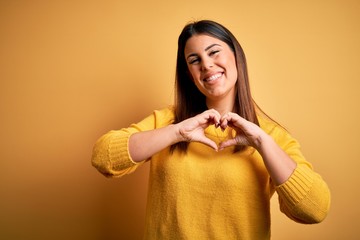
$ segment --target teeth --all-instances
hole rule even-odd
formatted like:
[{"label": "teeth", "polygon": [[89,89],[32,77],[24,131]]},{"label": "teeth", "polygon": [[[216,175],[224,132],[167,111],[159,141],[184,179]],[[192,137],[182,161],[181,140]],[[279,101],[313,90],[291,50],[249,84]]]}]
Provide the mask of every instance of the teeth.
[{"label": "teeth", "polygon": [[223,75],[221,73],[217,73],[219,74],[216,74],[204,80],[207,81],[212,81],[217,79]]}]

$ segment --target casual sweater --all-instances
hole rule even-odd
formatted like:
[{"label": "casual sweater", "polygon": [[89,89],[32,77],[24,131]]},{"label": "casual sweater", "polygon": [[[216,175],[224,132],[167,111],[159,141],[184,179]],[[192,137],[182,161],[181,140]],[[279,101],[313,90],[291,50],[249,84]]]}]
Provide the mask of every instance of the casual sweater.
[{"label": "casual sweater", "polygon": [[[92,163],[100,172],[109,177],[119,177],[132,172],[146,161],[150,159],[150,171],[145,234],[144,239],[158,240],[167,239],[236,239],[255,240],[270,239],[270,199],[276,190],[278,194],[280,210],[293,220],[302,223],[316,223],[321,221],[326,217],[330,202],[330,191],[318,173],[314,172],[310,163],[306,161],[300,150],[299,143],[282,128],[269,120],[259,117],[260,127],[273,138],[282,149],[297,163],[297,167],[287,181],[279,186],[275,186],[268,173],[261,156],[254,148],[248,147],[246,150],[234,153],[234,148],[230,147],[218,152],[203,144],[195,142],[191,142],[186,153],[176,150],[171,154],[169,146],[151,157],[139,163],[133,161],[130,156],[128,144],[130,135],[136,132],[150,130],[163,127],[173,123],[174,115],[172,108],[167,108],[157,111],[140,122],[124,129],[110,131],[99,139],[94,147]],[[218,144],[229,136],[229,128],[224,131],[209,125],[204,134]]]}]

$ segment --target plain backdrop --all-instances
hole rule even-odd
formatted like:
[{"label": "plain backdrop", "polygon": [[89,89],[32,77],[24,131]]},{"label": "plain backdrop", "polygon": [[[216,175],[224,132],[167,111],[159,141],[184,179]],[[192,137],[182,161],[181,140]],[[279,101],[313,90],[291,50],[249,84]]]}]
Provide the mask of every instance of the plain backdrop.
[{"label": "plain backdrop", "polygon": [[293,222],[279,212],[276,193],[272,201],[272,235],[275,240],[326,239],[357,239],[359,230],[360,166],[359,128],[360,104],[360,2],[356,0],[322,0],[289,1],[199,0],[195,1],[155,0],[151,1],[97,0],[48,1],[0,0],[0,239],[69,239],[103,240],[122,239],[141,239],[144,227],[148,170],[148,163],[132,174],[118,179],[107,179],[92,167],[90,160],[94,143],[103,134],[112,129],[119,129],[142,119],[153,111],[172,104],[177,42],[177,38],[183,26],[191,20],[211,19],[222,23],[232,31],[242,45],[247,55],[251,86],[256,102],[270,115],[286,127],[301,142],[303,153],[327,182],[332,192],[331,212],[323,223],[315,225],[302,225]]}]

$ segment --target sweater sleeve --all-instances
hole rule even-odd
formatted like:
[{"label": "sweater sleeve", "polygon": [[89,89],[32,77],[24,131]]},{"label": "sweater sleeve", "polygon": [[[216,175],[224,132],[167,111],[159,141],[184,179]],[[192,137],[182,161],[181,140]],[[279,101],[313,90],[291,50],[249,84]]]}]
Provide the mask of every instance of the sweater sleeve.
[{"label": "sweater sleeve", "polygon": [[130,155],[128,143],[131,135],[137,132],[152,130],[166,125],[172,123],[173,115],[171,109],[167,108],[159,111],[155,111],[149,116],[138,123],[130,125],[129,127],[118,130],[112,130],[100,137],[95,144],[93,148],[93,152],[91,161],[93,166],[101,173],[107,177],[120,177],[126,174],[132,173],[134,171],[145,162],[150,159],[145,159],[140,162],[133,161]]},{"label": "sweater sleeve", "polygon": [[273,135],[280,146],[297,164],[297,166],[290,178],[284,183],[276,187],[279,198],[280,210],[291,219],[297,222],[308,224],[319,223],[325,219],[329,210],[330,204],[330,191],[326,183],[319,174],[314,171],[312,166],[305,158],[301,152],[299,143],[286,131],[278,127],[275,128]]},{"label": "sweater sleeve", "polygon": [[116,130],[111,131],[102,136],[96,143],[93,149],[92,161],[92,165],[100,172],[107,177],[119,177],[132,172],[145,161],[136,163],[132,160],[128,150],[128,142],[129,138],[134,131],[130,128],[126,129]]},{"label": "sweater sleeve", "polygon": [[321,176],[308,167],[300,164],[299,163],[291,177],[283,184],[277,187],[277,192],[279,196],[280,210],[296,222],[308,224],[319,223],[325,219],[329,210],[330,204],[330,192],[327,185]]}]

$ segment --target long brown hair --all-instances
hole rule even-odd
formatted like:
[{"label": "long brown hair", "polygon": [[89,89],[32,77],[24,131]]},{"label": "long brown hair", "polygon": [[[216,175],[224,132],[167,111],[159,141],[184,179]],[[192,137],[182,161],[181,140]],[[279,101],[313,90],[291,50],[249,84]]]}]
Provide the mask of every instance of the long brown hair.
[{"label": "long brown hair", "polygon": [[[195,35],[204,34],[218,39],[226,43],[234,53],[236,62],[238,77],[236,87],[236,97],[233,111],[249,121],[259,125],[259,122],[256,113],[256,105],[251,95],[246,60],[244,52],[240,44],[231,32],[226,28],[220,24],[210,20],[200,20],[202,21],[193,22],[186,25],[179,36],[178,41],[177,59],[175,85],[175,116],[174,123],[178,123],[186,119],[194,116],[208,109],[207,108],[205,96],[199,91],[191,79],[184,54],[185,45],[188,39]],[[179,150],[186,152],[189,142],[180,142],[171,146],[171,151],[175,150],[175,148],[179,148]],[[240,150],[244,147],[237,146],[235,152]]]}]

